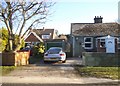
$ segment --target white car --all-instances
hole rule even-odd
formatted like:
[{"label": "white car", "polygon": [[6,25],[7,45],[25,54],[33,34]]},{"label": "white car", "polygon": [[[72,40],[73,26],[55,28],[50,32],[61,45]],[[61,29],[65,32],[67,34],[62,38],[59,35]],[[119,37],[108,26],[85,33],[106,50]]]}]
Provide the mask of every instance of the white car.
[{"label": "white car", "polygon": [[57,47],[51,47],[44,55],[44,62],[49,61],[62,61],[64,64],[66,61],[66,53],[61,49],[63,48]]}]

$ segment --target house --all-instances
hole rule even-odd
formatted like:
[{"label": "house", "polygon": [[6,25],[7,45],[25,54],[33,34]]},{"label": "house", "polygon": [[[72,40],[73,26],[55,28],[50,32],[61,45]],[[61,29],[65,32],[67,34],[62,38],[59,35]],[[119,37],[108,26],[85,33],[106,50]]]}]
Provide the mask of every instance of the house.
[{"label": "house", "polygon": [[71,32],[72,46],[73,56],[81,56],[82,54],[82,52],[101,52],[112,53],[119,52],[120,50],[120,26],[119,24],[114,22],[115,23],[102,23],[102,21],[103,17],[99,16],[95,16],[94,21],[94,23],[71,23]]},{"label": "house", "polygon": [[65,50],[69,49],[68,48],[67,37],[64,35],[59,35],[58,37],[58,31],[53,29],[45,29],[43,26],[43,29],[31,29],[25,39],[24,38],[26,46],[31,46],[31,47],[40,43],[41,42],[43,42],[45,46],[45,52],[47,50],[51,47],[61,47]]},{"label": "house", "polygon": [[58,37],[57,34],[57,30],[51,29],[45,29],[43,26],[43,29],[31,29],[28,34],[25,38],[24,40],[25,40],[26,45],[32,45],[30,46],[37,44],[41,42],[44,42],[48,40],[52,40],[57,38]]}]

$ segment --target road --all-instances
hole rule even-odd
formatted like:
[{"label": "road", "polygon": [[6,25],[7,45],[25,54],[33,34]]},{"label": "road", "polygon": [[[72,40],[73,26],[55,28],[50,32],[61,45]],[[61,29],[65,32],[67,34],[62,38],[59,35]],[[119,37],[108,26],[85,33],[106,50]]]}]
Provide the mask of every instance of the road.
[{"label": "road", "polygon": [[[69,58],[66,63],[56,62],[52,62],[44,64],[43,62],[38,62],[35,64],[33,64],[25,66],[19,67],[8,75],[2,77],[2,81],[3,85],[1,86],[64,86],[62,85],[67,86],[78,86],[82,85],[86,86],[90,85],[88,86],[94,86],[93,84],[101,84],[105,83],[104,84],[109,82],[110,84],[109,86],[112,84],[110,83],[111,81],[113,85],[111,86],[117,86],[117,80],[106,79],[100,78],[88,77],[90,78],[80,77],[79,74],[75,71],[73,66],[76,65],[81,65],[81,63],[82,63],[80,58]],[[104,86],[103,84],[102,86]]]},{"label": "road", "polygon": [[4,84],[1,86],[119,86],[118,83],[113,82],[115,83],[112,82],[110,83],[104,83],[90,84],[21,84],[17,83],[19,84],[13,83],[15,84],[6,83],[8,84]]}]

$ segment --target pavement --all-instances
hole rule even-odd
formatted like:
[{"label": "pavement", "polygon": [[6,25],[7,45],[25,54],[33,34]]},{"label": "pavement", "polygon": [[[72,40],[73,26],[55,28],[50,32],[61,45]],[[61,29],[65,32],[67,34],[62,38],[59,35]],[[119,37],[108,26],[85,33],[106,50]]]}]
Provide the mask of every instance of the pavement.
[{"label": "pavement", "polygon": [[29,86],[27,85],[32,86],[46,86],[50,85],[55,86],[62,86],[62,85],[66,86],[70,86],[71,83],[71,86],[85,85],[88,86],[88,84],[93,86],[93,84],[99,84],[108,83],[106,84],[110,83],[109,86],[111,85],[116,86],[120,86],[118,82],[118,80],[107,79],[103,78],[99,78],[89,77],[90,78],[81,77],[77,74],[73,67],[75,65],[81,65],[82,63],[81,59],[79,58],[69,58],[66,63],[50,63],[46,64],[42,63],[33,64],[31,65],[19,67],[15,70],[6,76],[3,76],[1,77],[3,86]]},{"label": "pavement", "polygon": [[19,83],[34,84],[47,84],[45,83],[50,84],[54,84],[52,83],[57,84],[88,84],[92,83],[90,84],[95,83],[93,84],[98,83],[115,82],[118,82],[118,80],[105,79],[91,78],[72,78],[58,77],[38,77],[40,76],[36,77],[37,76],[33,77],[11,77],[7,76],[9,77],[2,77],[2,81],[3,79],[2,83]]},{"label": "pavement", "polygon": [[4,86],[120,86],[118,84],[114,83],[104,83],[90,84],[53,84],[55,83],[51,84],[26,84],[14,83],[10,84],[12,83],[5,83],[1,85]]}]

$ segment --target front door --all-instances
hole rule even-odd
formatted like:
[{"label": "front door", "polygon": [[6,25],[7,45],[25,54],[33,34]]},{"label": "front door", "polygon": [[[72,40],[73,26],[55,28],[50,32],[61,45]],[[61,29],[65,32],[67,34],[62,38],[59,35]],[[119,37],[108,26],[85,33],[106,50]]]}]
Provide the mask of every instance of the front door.
[{"label": "front door", "polygon": [[106,41],[106,53],[115,53],[115,39],[113,38],[107,38]]}]

